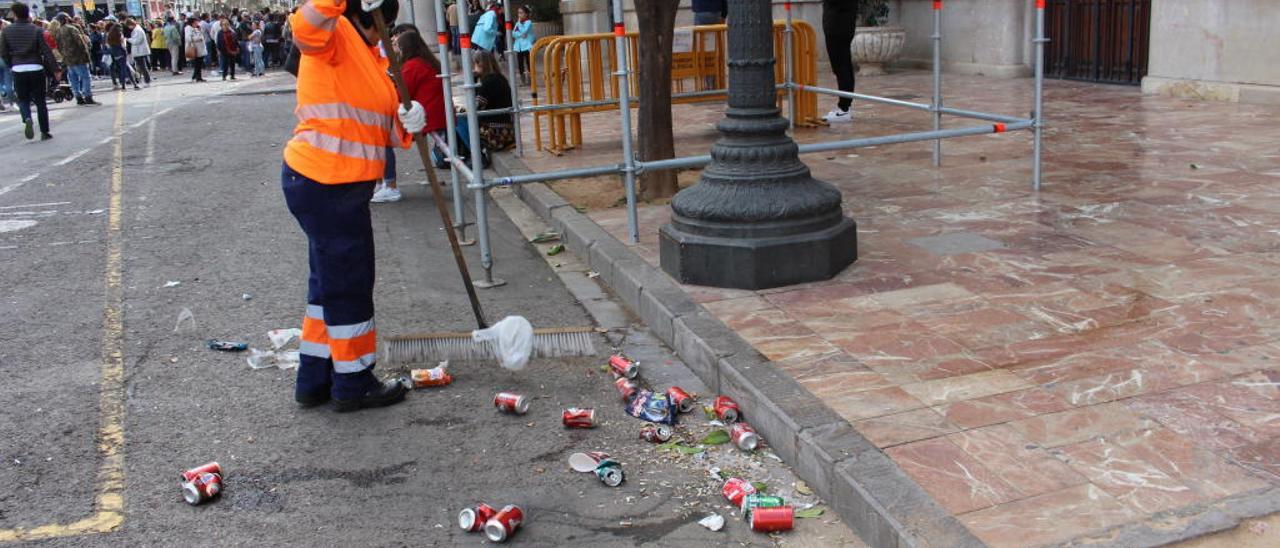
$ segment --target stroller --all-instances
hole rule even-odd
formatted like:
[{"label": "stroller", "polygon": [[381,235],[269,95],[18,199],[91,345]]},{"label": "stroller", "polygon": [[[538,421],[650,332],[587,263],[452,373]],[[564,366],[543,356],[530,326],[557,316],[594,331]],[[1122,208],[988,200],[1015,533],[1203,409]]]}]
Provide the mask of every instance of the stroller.
[{"label": "stroller", "polygon": [[71,87],[67,78],[67,72],[64,66],[60,65],[60,77],[56,78],[52,75],[46,74],[47,86],[46,95],[56,103],[71,100],[74,96]]}]

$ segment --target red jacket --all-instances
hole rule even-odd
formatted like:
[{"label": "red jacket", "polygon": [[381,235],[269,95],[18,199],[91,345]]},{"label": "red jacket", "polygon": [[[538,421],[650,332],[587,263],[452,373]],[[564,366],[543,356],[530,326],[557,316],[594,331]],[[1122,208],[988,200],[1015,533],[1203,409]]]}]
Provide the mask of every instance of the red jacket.
[{"label": "red jacket", "polygon": [[402,73],[406,86],[412,99],[422,105],[426,115],[426,125],[423,132],[443,131],[446,129],[445,108],[441,80],[437,77],[439,72],[422,59],[416,57],[406,61],[402,66]]}]

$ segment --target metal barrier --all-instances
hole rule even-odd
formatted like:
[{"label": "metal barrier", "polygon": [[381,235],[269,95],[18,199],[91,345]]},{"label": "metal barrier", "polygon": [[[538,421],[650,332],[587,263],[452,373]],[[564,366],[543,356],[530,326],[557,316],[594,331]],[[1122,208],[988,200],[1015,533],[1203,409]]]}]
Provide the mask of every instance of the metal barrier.
[{"label": "metal barrier", "polygon": [[[539,61],[531,64],[532,98],[533,106],[523,107],[518,111],[534,113],[535,148],[559,154],[580,146],[583,141],[581,115],[618,109],[621,103],[619,83],[607,72],[611,65],[621,65],[623,60],[616,60],[618,37],[614,34],[598,34],[544,37],[535,43],[531,56]],[[672,81],[673,89],[672,104],[678,104],[727,99],[726,44],[727,25],[720,24],[681,28],[676,31],[677,52],[673,53]],[[794,123],[804,126],[821,125],[815,93],[791,90],[785,84],[792,80],[811,86],[817,79],[817,47],[814,29],[805,22],[776,21],[774,28],[775,58],[791,61],[776,64],[776,81],[780,84],[778,98],[780,108],[788,98],[795,103]],[[628,53],[627,66],[638,65],[638,33],[624,33]],[[629,91],[632,98],[638,94],[638,85],[632,81]],[[543,139],[543,126],[548,134]]]}]

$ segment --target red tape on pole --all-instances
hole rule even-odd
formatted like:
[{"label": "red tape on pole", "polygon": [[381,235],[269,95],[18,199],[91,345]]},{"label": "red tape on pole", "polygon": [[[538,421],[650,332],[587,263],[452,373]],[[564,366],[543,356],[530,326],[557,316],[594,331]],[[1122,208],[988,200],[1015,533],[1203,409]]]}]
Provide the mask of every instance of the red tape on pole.
[{"label": "red tape on pole", "polygon": [[786,2],[785,1],[784,6],[785,11],[791,11],[792,8],[791,3],[792,2]]},{"label": "red tape on pole", "polygon": [[506,31],[507,30],[512,30],[514,26],[512,22],[508,21],[505,24]]},{"label": "red tape on pole", "polygon": [[449,42],[449,37],[448,33],[444,32],[438,32],[437,35],[438,45],[447,45]]},{"label": "red tape on pole", "polygon": [[622,23],[616,23],[614,26],[614,32],[615,36],[625,36],[625,25]]},{"label": "red tape on pole", "polygon": [[941,0],[935,0],[933,3],[933,9],[936,10],[942,10],[942,4],[943,4]]},{"label": "red tape on pole", "polygon": [[993,125],[994,129],[994,133],[1001,133],[1005,132],[1007,128],[1005,123],[997,123]]},{"label": "red tape on pole", "polygon": [[1045,9],[1046,7],[1046,0],[1037,0],[1036,3],[1036,8],[1039,9]]},{"label": "red tape on pole", "polygon": [[471,49],[471,36],[468,34],[461,34],[459,38],[460,49],[465,51]]}]

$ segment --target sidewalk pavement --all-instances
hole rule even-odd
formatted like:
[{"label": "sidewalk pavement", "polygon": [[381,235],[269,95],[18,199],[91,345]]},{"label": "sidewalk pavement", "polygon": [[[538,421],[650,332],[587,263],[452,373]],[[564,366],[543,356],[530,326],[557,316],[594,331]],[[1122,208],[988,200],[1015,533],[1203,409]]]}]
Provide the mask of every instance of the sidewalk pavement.
[{"label": "sidewalk pavement", "polygon": [[[1280,509],[1280,310],[1280,239],[1280,132],[1274,107],[1144,97],[1134,88],[1049,80],[1046,84],[1044,190],[1032,193],[1029,132],[945,140],[943,168],[931,168],[929,142],[804,156],[816,177],[834,184],[845,195],[845,210],[859,225],[859,261],[829,281],[758,291],[679,286],[692,298],[856,429],[980,541],[1000,547],[1095,541],[1148,544],[1189,538]],[[1031,81],[946,75],[946,104],[976,110],[1024,116],[1031,102]],[[528,149],[523,162],[535,171],[618,162],[617,113],[584,116],[584,133],[596,137],[582,148],[558,157]],[[853,125],[795,132],[802,143],[930,129],[927,114],[859,103]],[[713,141],[723,104],[675,106],[677,155],[703,154]],[[859,91],[928,103],[929,74],[912,72],[859,80]],[[640,206],[641,243],[627,246],[650,265],[658,266],[657,230],[670,217],[667,205]],[[589,210],[589,217],[620,242],[627,242],[624,208]],[[555,183],[568,196],[585,182]],[[950,118],[944,128],[984,123]]]}]

